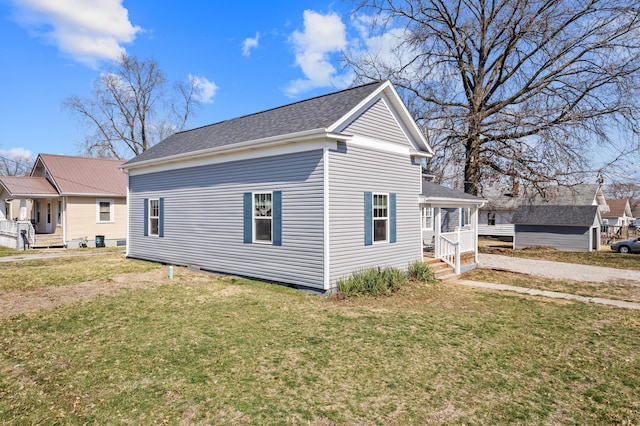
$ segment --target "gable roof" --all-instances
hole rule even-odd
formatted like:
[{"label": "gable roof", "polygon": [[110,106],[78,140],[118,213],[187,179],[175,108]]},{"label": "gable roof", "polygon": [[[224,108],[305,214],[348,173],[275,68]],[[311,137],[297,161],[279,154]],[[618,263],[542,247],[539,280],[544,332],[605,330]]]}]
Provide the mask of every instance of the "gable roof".
[{"label": "gable roof", "polygon": [[422,201],[427,202],[457,202],[463,204],[471,204],[482,205],[485,201],[483,198],[468,194],[458,190],[452,189],[425,179],[423,179],[422,184],[422,194],[421,192]]},{"label": "gable roof", "polygon": [[41,165],[46,171],[43,178],[48,176],[57,191],[61,195],[115,196],[126,196],[127,176],[118,169],[125,162],[120,160],[45,154],[40,154],[37,158],[32,171],[32,178]]},{"label": "gable roof", "polygon": [[384,92],[396,109],[400,108],[403,122],[413,138],[420,142],[419,150],[432,154],[431,149],[389,81],[377,81],[363,85],[256,113],[177,133],[162,141],[124,164],[124,168],[141,163],[152,163],[168,157],[180,157],[188,154],[203,153],[225,147],[247,143],[253,146],[287,136],[301,136],[322,133],[335,133],[340,125],[344,125],[347,118],[376,96]]},{"label": "gable roof", "polygon": [[567,206],[590,205],[596,205],[600,206],[601,211],[608,211],[607,204],[599,184],[577,184],[570,186],[555,186],[544,188],[540,191],[535,191],[526,189],[520,194],[515,195],[509,192],[497,190],[489,188],[482,191],[482,197],[488,200],[487,207],[496,210],[516,210],[519,206],[530,205],[563,205]]},{"label": "gable roof", "polygon": [[43,177],[31,177],[9,176],[0,176],[0,183],[6,190],[10,197],[57,197],[58,193],[49,181]]},{"label": "gable roof", "polygon": [[530,205],[518,207],[511,221],[513,224],[530,225],[573,226],[591,226],[594,222],[598,213],[598,206],[594,205],[580,205],[576,206],[558,205]]},{"label": "gable roof", "polygon": [[609,207],[609,212],[602,216],[613,218],[611,217],[632,217],[630,205],[628,199],[620,199],[606,200]]}]

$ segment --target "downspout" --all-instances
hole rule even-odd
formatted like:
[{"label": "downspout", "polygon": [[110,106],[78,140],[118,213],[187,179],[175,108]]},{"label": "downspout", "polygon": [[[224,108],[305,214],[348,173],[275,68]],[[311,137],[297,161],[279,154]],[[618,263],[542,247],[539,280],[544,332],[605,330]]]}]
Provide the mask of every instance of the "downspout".
[{"label": "downspout", "polygon": [[63,195],[62,200],[62,214],[63,236],[63,243],[65,247],[69,247],[67,245],[67,223],[66,225],[67,220],[66,216],[67,208],[67,197]]},{"label": "downspout", "polygon": [[329,211],[329,150],[327,145],[323,149],[323,190],[324,194],[323,201],[323,212],[324,210],[323,219],[324,224],[323,227],[323,255],[324,259],[323,266],[323,286],[325,291],[329,291],[331,283],[330,278],[330,238],[329,234],[330,230],[329,221],[330,216]]},{"label": "downspout", "polygon": [[130,205],[130,187],[129,183],[130,179],[130,175],[127,171],[127,180],[126,201],[125,199],[126,205],[126,219],[125,224],[126,228],[125,235],[126,240],[125,245],[125,257],[129,257],[129,247],[130,243],[129,232]]}]

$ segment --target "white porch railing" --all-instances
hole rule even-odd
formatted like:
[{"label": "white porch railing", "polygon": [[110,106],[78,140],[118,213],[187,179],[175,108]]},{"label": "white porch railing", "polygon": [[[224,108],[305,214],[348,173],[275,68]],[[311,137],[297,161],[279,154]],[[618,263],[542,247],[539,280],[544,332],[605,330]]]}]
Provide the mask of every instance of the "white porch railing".
[{"label": "white porch railing", "polygon": [[20,232],[22,230],[26,231],[26,236],[29,242],[32,246],[35,242],[35,230],[33,226],[30,221],[20,221],[4,220],[0,220],[0,234],[1,234],[15,240],[15,244],[13,248],[20,248],[22,244],[22,238]]},{"label": "white porch railing", "polygon": [[454,269],[454,274],[460,274],[460,243],[456,241],[451,240],[442,234],[439,237],[439,244],[436,245],[437,249],[436,257],[442,260]]},{"label": "white porch railing", "polygon": [[439,235],[446,237],[449,240],[453,242],[459,243],[460,247],[460,252],[463,253],[473,251],[475,251],[475,238],[474,231],[472,230],[463,229],[458,231],[450,232],[444,232]]}]

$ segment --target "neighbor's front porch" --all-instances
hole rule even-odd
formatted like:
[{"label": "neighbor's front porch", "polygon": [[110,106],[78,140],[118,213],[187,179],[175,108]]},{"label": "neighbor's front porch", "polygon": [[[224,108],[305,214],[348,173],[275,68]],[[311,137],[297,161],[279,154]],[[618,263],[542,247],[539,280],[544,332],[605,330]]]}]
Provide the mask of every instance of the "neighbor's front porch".
[{"label": "neighbor's front porch", "polygon": [[64,247],[64,241],[62,223],[62,200],[56,197],[38,198],[16,197],[5,202],[5,208],[3,214],[0,218],[0,244],[4,246],[19,249],[28,248]]}]

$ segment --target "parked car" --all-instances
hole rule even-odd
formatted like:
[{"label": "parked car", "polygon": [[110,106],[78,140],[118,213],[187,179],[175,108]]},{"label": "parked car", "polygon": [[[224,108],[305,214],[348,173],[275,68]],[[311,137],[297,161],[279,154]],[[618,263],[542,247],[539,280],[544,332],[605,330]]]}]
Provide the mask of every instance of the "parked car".
[{"label": "parked car", "polygon": [[621,253],[640,253],[640,237],[638,237],[628,240],[623,240],[616,242],[611,245],[611,250]]},{"label": "parked car", "polygon": [[637,229],[640,228],[640,218],[637,218],[629,224],[629,228],[633,229]]}]

